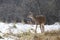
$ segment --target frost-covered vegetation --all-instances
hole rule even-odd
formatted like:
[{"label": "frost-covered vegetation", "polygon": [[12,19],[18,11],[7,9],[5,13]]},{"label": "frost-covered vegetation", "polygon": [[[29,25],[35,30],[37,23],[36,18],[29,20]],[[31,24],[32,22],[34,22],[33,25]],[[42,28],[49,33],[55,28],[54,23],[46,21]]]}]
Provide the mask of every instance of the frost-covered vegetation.
[{"label": "frost-covered vegetation", "polygon": [[[35,27],[36,25],[27,24],[17,23],[6,23],[0,22],[0,40],[41,40],[39,39],[44,40],[54,40],[58,39],[56,40],[60,39],[60,29],[59,31],[60,27],[60,24],[58,23],[56,23],[52,25],[45,25],[45,32],[42,34],[39,29],[39,25],[38,24],[37,34],[35,34],[34,29],[35,31]],[[59,36],[58,37],[58,35],[59,35]],[[52,38],[53,37],[55,38]]]}]

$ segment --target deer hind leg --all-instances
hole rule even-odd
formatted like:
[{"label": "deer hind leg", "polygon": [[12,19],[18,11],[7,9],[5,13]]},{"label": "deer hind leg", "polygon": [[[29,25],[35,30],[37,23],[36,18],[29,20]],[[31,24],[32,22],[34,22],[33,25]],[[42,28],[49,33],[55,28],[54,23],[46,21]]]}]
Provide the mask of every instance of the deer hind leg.
[{"label": "deer hind leg", "polygon": [[42,24],[44,23],[40,24],[41,33],[45,32],[44,31],[44,24]]}]

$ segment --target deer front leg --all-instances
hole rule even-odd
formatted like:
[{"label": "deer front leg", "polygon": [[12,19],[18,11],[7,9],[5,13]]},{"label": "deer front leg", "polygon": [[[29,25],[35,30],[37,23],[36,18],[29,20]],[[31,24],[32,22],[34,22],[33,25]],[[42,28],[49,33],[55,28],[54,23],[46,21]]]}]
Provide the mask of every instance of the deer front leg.
[{"label": "deer front leg", "polygon": [[44,31],[44,24],[42,22],[41,27],[41,33],[45,32]]},{"label": "deer front leg", "polygon": [[37,25],[39,25],[35,22],[36,27],[35,32],[36,34],[37,32]]},{"label": "deer front leg", "polygon": [[42,27],[40,23],[40,28],[42,34]]}]

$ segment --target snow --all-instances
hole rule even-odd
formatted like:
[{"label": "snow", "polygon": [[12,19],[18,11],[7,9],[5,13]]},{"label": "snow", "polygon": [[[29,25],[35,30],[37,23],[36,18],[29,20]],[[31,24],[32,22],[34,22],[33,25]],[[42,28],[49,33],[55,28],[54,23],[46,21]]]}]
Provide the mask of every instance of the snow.
[{"label": "snow", "polygon": [[[6,23],[0,22],[0,36],[2,36],[7,33],[20,34],[18,33],[29,32],[27,31],[32,29],[35,30],[35,26],[37,25],[26,24],[18,23],[15,24],[16,26],[16,28],[13,27],[14,25],[14,23]],[[56,22],[55,24],[51,25],[45,25],[45,31],[57,30],[60,29],[60,24]],[[8,37],[10,38],[6,38],[6,36],[4,39],[0,39],[1,40],[15,40],[15,39]],[[39,26],[38,24],[37,33],[41,33],[41,31],[39,27]],[[32,30],[31,32],[33,32]]]}]

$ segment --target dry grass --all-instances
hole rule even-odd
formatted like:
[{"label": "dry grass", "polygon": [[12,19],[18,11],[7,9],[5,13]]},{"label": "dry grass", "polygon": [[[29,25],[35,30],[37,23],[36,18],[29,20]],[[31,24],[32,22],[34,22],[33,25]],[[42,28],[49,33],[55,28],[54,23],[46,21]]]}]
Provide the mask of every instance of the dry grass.
[{"label": "dry grass", "polygon": [[20,37],[20,40],[60,40],[60,31],[49,31],[51,32],[40,33],[34,34],[30,32],[23,33]]},{"label": "dry grass", "polygon": [[31,33],[30,31],[28,32],[20,33],[16,35],[12,34],[6,34],[3,36],[9,37],[9,35],[13,36],[14,39],[23,40],[60,40],[60,30],[58,31],[53,31],[41,33]]}]

